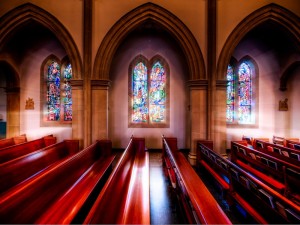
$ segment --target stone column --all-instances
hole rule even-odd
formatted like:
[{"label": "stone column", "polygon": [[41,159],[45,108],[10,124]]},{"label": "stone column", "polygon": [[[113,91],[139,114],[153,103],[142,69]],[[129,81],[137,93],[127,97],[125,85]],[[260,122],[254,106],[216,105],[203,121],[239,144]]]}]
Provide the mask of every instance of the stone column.
[{"label": "stone column", "polygon": [[214,97],[215,100],[212,106],[214,110],[214,122],[213,135],[214,151],[215,151],[221,154],[226,153],[226,92],[227,84],[226,80],[217,80],[216,82],[215,99]]},{"label": "stone column", "polygon": [[110,84],[110,80],[93,80],[92,79],[91,84],[92,94],[91,92],[92,98],[91,102],[92,104],[91,108],[92,112],[92,143],[93,143],[97,140],[103,139],[107,139],[108,137],[108,96],[108,92]]},{"label": "stone column", "polygon": [[191,141],[191,145],[190,143],[191,148],[188,156],[190,164],[192,165],[196,165],[196,151],[197,147],[196,144],[199,139],[207,139],[207,90],[208,84],[206,80],[199,80],[195,81],[190,81],[188,85],[189,85],[190,97],[190,113]]},{"label": "stone column", "polygon": [[78,139],[79,141],[80,149],[84,147],[84,103],[83,98],[84,100],[83,93],[83,81],[81,80],[71,80],[72,92],[72,97],[73,101],[72,108],[72,138],[74,139]]},{"label": "stone column", "polygon": [[20,88],[18,87],[14,87],[16,88],[8,88],[6,89],[7,95],[7,133],[6,138],[8,138],[20,135]]}]

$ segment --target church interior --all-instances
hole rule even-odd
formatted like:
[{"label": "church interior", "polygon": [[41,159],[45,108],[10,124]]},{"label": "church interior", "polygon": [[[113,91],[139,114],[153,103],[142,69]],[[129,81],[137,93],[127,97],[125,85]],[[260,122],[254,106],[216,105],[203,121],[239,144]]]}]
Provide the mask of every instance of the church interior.
[{"label": "church interior", "polygon": [[0,223],[38,223],[42,224],[77,223],[181,224],[190,223],[213,224],[300,224],[300,103],[297,88],[300,84],[300,2],[296,0],[269,0],[253,1],[231,0],[130,0],[54,0],[50,1],[36,0],[8,0],[0,2],[0,184]]}]

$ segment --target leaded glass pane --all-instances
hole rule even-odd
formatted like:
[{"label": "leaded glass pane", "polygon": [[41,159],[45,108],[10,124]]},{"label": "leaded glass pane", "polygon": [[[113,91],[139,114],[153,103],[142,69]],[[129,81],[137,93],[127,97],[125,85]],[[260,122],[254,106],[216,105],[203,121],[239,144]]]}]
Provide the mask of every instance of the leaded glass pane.
[{"label": "leaded glass pane", "polygon": [[239,106],[238,111],[239,116],[238,117],[239,123],[251,123],[251,114],[252,94],[251,69],[250,65],[244,62],[240,66],[238,72],[239,76],[239,80],[238,95],[239,96],[238,103]]},{"label": "leaded glass pane", "polygon": [[134,67],[133,71],[132,80],[133,80],[132,85],[133,94],[132,105],[133,111],[132,118],[132,122],[142,122],[146,123],[148,120],[148,110],[147,103],[148,99],[147,84],[147,69],[144,63],[140,62]]},{"label": "leaded glass pane", "polygon": [[234,116],[234,110],[232,105],[227,105],[227,109],[226,113],[227,117],[227,122],[233,122]]},{"label": "leaded glass pane", "polygon": [[72,69],[71,64],[68,64],[65,68],[63,73],[64,77],[63,96],[64,114],[64,121],[72,121],[72,88],[70,82],[70,81],[72,77]]},{"label": "leaded glass pane", "polygon": [[231,65],[228,65],[227,72],[227,122],[233,122],[234,118],[234,111],[235,93],[234,78],[234,74],[233,69]]},{"label": "leaded glass pane", "polygon": [[58,121],[60,118],[60,67],[58,63],[54,61],[52,61],[52,63],[48,66],[47,83],[47,120],[50,121]]},{"label": "leaded glass pane", "polygon": [[150,114],[150,121],[153,122],[164,122],[166,119],[166,108],[165,103],[166,105],[166,76],[164,67],[162,66],[160,62],[156,62],[153,66],[151,71],[150,78],[149,102]]}]

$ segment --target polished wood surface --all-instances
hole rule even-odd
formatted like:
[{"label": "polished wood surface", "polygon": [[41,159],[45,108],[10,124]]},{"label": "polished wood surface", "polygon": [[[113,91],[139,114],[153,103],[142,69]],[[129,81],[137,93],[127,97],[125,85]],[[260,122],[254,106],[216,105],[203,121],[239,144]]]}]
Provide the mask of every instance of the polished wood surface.
[{"label": "polished wood surface", "polygon": [[1,184],[0,189],[0,193],[6,191],[21,182],[37,174],[41,171],[53,165],[62,161],[67,157],[76,153],[79,151],[79,140],[66,140],[59,143],[57,143],[22,156],[6,162],[1,164],[0,165],[0,182]]},{"label": "polished wood surface", "polygon": [[27,141],[27,138],[25,134],[22,135],[10,138],[5,139],[1,139],[0,142],[0,151],[3,148],[18,144],[22,143]]},{"label": "polished wood surface", "polygon": [[174,169],[176,176],[176,186],[178,195],[184,210],[186,214],[187,220],[190,223],[213,224],[231,224],[231,222],[207,188],[203,182],[195,171],[189,163],[186,158],[177,148],[176,139],[163,137],[163,157],[168,157]]},{"label": "polished wood surface", "polygon": [[145,151],[145,139],[141,138],[132,138],[117,164],[108,180],[87,217],[84,223],[99,224],[105,223],[106,224],[150,224],[150,207],[149,184],[149,159],[148,152]]},{"label": "polished wood surface", "polygon": [[38,150],[56,143],[56,139],[53,135],[49,135],[41,138],[26,142],[19,143],[5,148],[0,149],[0,164],[14,159],[30,153],[34,151]]},{"label": "polished wood surface", "polygon": [[[293,223],[298,220],[298,224],[300,222],[297,218],[300,214],[300,206],[293,201],[266,184],[264,180],[259,180],[258,177],[253,175],[239,166],[210,149],[199,141],[197,145],[197,162],[199,166],[204,165],[199,161],[205,161],[210,168],[220,175],[230,186],[230,190],[227,194],[233,199],[229,201],[230,204],[237,203],[241,206],[259,223]],[[246,147],[243,142],[238,145],[242,148]]]},{"label": "polished wood surface", "polygon": [[70,223],[88,199],[90,195],[101,179],[101,174],[103,175],[111,165],[113,157],[107,155],[107,150],[105,155],[101,155],[101,148],[95,142],[95,144],[60,162],[54,166],[47,169],[41,172],[33,179],[27,180],[4,193],[0,197],[0,213],[1,223],[28,223],[26,224],[47,222],[52,223]]}]

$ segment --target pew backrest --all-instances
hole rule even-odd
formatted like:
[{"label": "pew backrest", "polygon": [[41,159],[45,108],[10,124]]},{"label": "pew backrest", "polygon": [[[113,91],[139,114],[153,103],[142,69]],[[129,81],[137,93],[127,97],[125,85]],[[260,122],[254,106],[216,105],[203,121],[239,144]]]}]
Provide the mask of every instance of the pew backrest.
[{"label": "pew backrest", "polygon": [[30,141],[25,142],[10,146],[0,149],[0,163],[3,163],[8,161],[30,153],[56,143],[56,139],[53,135],[49,135],[44,137]]},{"label": "pew backrest", "polygon": [[27,141],[27,138],[25,134],[19,136],[17,136],[10,138],[0,140],[0,149],[11,146],[22,143]]}]

